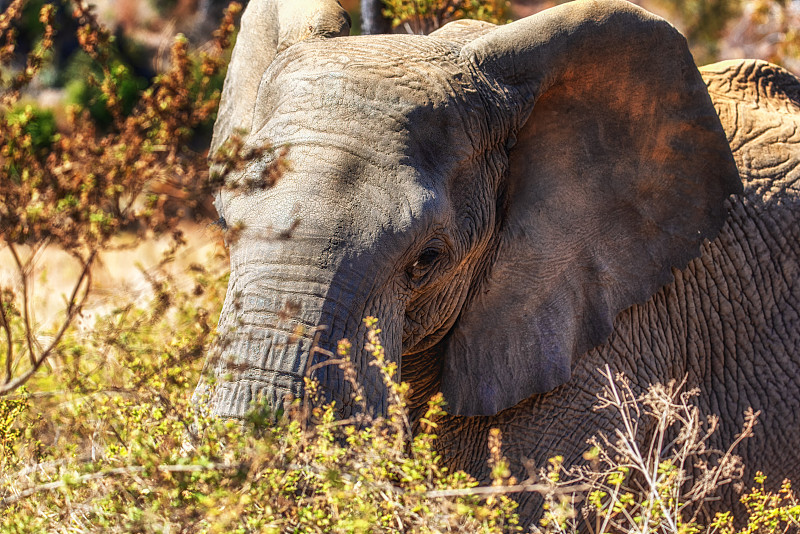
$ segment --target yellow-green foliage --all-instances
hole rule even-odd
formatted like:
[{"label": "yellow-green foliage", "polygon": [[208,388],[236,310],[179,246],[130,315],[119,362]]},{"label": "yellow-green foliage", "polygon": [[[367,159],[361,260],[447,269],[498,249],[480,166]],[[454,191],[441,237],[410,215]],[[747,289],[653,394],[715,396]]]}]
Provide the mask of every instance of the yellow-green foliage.
[{"label": "yellow-green foliage", "polygon": [[2,455],[2,464],[5,464],[14,454],[14,447],[22,433],[18,420],[28,407],[28,399],[23,390],[20,397],[15,399],[0,399],[0,455]]},{"label": "yellow-green foliage", "polygon": [[[446,470],[434,448],[434,420],[441,410],[441,398],[433,399],[422,422],[424,430],[412,438],[403,404],[406,387],[393,383],[389,364],[383,367],[394,400],[388,417],[363,426],[336,419],[334,406],[296,406],[287,416],[276,419],[267,407],[257,407],[243,425],[208,418],[188,400],[200,372],[201,356],[212,338],[206,306],[218,310],[226,277],[214,278],[197,266],[197,286],[188,294],[165,285],[146,309],[124,308],[100,319],[88,340],[76,333],[64,345],[58,359],[65,373],[58,379],[70,389],[32,400],[4,401],[3,407],[11,405],[10,423],[0,427],[7,451],[0,475],[0,532],[68,532],[501,532],[516,526],[515,503],[503,495],[486,502],[473,495],[430,499],[428,491],[477,485],[464,473]],[[380,346],[379,331],[372,327],[372,351]]]},{"label": "yellow-green foliage", "polygon": [[800,503],[792,489],[790,481],[784,480],[780,488],[777,492],[765,490],[766,477],[762,473],[758,473],[755,478],[756,485],[741,497],[741,502],[745,505],[749,517],[746,525],[740,529],[735,528],[732,514],[725,512],[717,515],[709,530],[714,529],[721,534],[749,534],[795,532],[800,531]]}]

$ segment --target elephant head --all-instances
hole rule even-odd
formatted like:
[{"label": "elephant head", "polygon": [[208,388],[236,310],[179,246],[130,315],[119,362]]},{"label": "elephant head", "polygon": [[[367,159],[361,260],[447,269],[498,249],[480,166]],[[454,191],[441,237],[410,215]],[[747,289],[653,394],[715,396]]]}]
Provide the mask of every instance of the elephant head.
[{"label": "elephant head", "polygon": [[[336,0],[277,3],[271,0],[250,1],[225,84],[212,150],[239,128],[252,148],[267,142],[286,148],[290,167],[272,188],[228,188],[219,193],[215,204],[228,226],[242,229],[230,240],[231,278],[220,324],[222,342],[210,359],[218,381],[210,403],[215,414],[241,418],[259,396],[279,408],[287,394],[302,395],[304,373],[313,366],[324,391],[346,412],[352,409],[349,387],[339,367],[313,365],[326,359],[314,346],[333,351],[337,340],[347,337],[356,348],[364,345],[364,316],[379,318],[385,351],[422,398],[441,390],[452,414],[491,415],[569,381],[574,362],[608,337],[617,313],[648,298],[694,257],[705,239],[713,239],[726,220],[726,198],[742,188],[723,129],[683,37],[668,23],[627,2],[579,0],[501,27],[475,22],[455,22],[428,36],[393,35],[345,37],[349,21]],[[367,352],[355,351],[353,358],[370,410],[385,410],[387,391]],[[251,163],[231,180],[258,176],[271,162],[267,158]]]}]

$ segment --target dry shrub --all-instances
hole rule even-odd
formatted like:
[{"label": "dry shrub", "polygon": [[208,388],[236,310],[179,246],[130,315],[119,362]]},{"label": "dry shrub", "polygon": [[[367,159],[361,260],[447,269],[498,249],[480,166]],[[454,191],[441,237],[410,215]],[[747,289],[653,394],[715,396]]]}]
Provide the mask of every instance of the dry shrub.
[{"label": "dry shrub", "polygon": [[[122,232],[133,232],[140,237],[172,233],[177,244],[184,242],[176,224],[180,218],[200,211],[201,204],[224,179],[224,174],[209,175],[205,150],[192,150],[190,142],[195,131],[213,121],[220,94],[214,82],[223,74],[239,4],[231,4],[207,51],[193,53],[182,36],[173,43],[171,67],[138,96],[133,109],[126,113],[119,98],[126,67],[112,61],[114,47],[111,33],[99,24],[92,10],[81,1],[70,1],[79,44],[102,74],[88,81],[97,87],[112,120],[109,126],[99,127],[85,108],[69,107],[66,124],[58,128],[50,112],[20,103],[21,93],[43,66],[53,45],[55,5],[46,4],[40,12],[41,36],[21,68],[14,70],[15,26],[22,14],[25,0],[15,0],[0,17],[0,29],[5,46],[0,51],[0,174],[0,244],[11,253],[19,284],[0,290],[0,373],[0,397],[24,385],[59,348],[92,291],[92,269],[100,252],[115,247],[112,240]],[[33,310],[33,275],[35,262],[45,247],[56,247],[67,252],[80,264],[79,274],[66,293],[60,319],[55,325],[38,325]]]},{"label": "dry shrub", "polygon": [[[787,480],[776,494],[764,489],[765,476],[759,474],[756,479],[757,486],[740,496],[748,516],[735,518],[731,512],[717,513],[710,522],[704,523],[705,504],[717,499],[719,488],[734,483],[740,491],[744,488],[742,459],[734,454],[736,447],[752,435],[759,413],[748,410],[742,430],[726,450],[708,448],[709,439],[717,429],[718,417],[703,415],[693,401],[700,391],[685,389],[685,383],[654,384],[648,387],[643,394],[637,396],[625,375],[614,375],[607,366],[603,372],[606,382],[595,409],[612,411],[619,426],[611,432],[601,433],[590,440],[591,449],[584,455],[587,465],[564,469],[559,458],[552,460],[549,470],[539,476],[557,489],[567,483],[582,484],[585,489],[582,495],[545,493],[545,515],[540,524],[544,532],[570,533],[579,532],[640,534],[649,533],[678,534],[743,534],[793,532],[800,526],[800,506]],[[585,497],[586,503],[579,511],[574,504]]]}]

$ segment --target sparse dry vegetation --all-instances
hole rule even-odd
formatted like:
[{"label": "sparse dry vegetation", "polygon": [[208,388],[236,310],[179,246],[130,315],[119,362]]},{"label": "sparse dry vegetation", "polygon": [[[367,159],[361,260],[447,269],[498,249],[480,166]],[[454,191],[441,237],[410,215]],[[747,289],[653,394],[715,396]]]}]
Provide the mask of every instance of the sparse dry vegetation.
[{"label": "sparse dry vegetation", "polygon": [[[103,102],[112,119],[108,126],[100,129],[87,110],[73,106],[68,110],[66,126],[56,128],[52,115],[20,102],[20,91],[38,71],[52,46],[54,27],[52,3],[42,6],[40,17],[42,36],[18,73],[13,70],[15,23],[22,15],[24,2],[15,0],[3,18],[3,82],[0,121],[0,199],[0,239],[14,259],[20,286],[3,288],[0,298],[0,326],[5,342],[2,357],[4,376],[0,394],[9,394],[28,381],[51,356],[60,351],[64,339],[91,291],[93,266],[100,251],[114,246],[110,240],[124,230],[140,236],[172,232],[177,246],[183,243],[176,221],[208,194],[210,185],[205,154],[190,150],[188,141],[196,129],[211,121],[220,95],[213,81],[220,75],[238,7],[231,7],[215,37],[213,52],[190,56],[185,39],[178,39],[173,46],[171,67],[142,92],[134,106],[126,112],[121,103],[119,79],[125,76],[126,65],[115,63],[112,37],[82,2],[72,3],[72,14],[79,27],[77,38],[83,50],[96,64],[100,74],[88,82],[98,88]],[[46,247],[56,247],[69,253],[81,266],[79,275],[66,295],[59,325],[38,325],[32,311],[31,271],[38,254]],[[182,204],[172,213],[167,205],[170,191],[177,191]]]}]

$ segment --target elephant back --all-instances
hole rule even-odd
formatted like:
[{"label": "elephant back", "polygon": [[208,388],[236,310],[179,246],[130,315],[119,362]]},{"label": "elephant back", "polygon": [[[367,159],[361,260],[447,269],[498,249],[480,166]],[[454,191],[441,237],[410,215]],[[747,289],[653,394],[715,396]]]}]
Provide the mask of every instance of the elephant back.
[{"label": "elephant back", "polygon": [[800,80],[782,67],[759,60],[730,60],[713,64],[700,69],[726,134],[747,194],[767,199],[776,194],[796,196],[800,187]]}]

